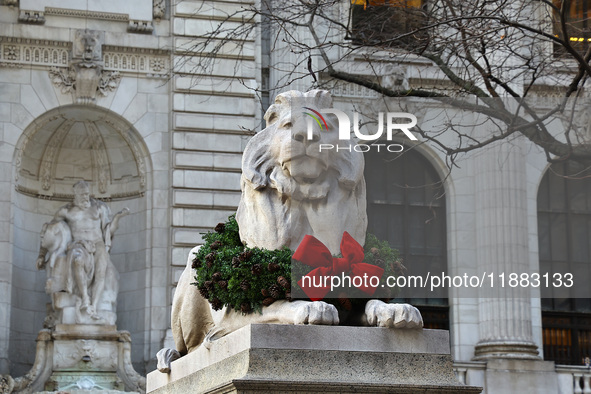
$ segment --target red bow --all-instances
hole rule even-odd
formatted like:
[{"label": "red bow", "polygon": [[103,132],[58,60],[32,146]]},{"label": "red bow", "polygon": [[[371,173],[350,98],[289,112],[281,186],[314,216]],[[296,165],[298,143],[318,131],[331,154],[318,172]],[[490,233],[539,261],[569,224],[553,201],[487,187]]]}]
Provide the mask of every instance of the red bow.
[{"label": "red bow", "polygon": [[[363,248],[348,232],[344,232],[340,247],[342,258],[333,258],[327,247],[313,236],[306,235],[293,255],[293,259],[315,268],[297,282],[298,284],[309,298],[313,301],[322,300],[331,289],[332,281],[332,276],[338,276],[339,280],[343,279],[341,275],[347,274],[351,284],[369,295],[373,295],[377,288],[370,285],[368,280],[372,275],[381,278],[385,269],[374,265],[363,263],[364,255]],[[354,277],[360,277],[357,281]]]}]

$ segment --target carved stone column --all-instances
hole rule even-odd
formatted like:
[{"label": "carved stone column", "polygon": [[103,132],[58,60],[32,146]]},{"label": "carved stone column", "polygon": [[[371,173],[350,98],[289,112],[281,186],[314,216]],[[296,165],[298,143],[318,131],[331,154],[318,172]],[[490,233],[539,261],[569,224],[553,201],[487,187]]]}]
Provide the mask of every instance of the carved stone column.
[{"label": "carved stone column", "polygon": [[[493,287],[484,288],[479,301],[479,328],[480,340],[475,349],[475,360],[481,360],[491,358],[539,359],[537,347],[533,340],[532,329],[530,289],[526,288],[508,286],[508,276],[512,273],[529,273],[526,179],[526,169],[525,156],[519,147],[519,140],[495,145],[482,152],[476,160],[476,175],[475,189],[476,198],[477,262],[480,275],[493,275],[494,279]],[[505,287],[501,287],[499,275],[505,273]]]}]

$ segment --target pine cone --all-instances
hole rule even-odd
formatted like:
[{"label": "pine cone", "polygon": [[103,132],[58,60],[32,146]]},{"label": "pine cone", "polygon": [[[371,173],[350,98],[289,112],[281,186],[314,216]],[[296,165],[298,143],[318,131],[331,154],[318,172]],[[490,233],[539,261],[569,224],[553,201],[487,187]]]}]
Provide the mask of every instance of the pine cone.
[{"label": "pine cone", "polygon": [[205,286],[201,286],[199,287],[198,288],[199,292],[203,298],[207,299],[209,298],[209,294],[207,288]]},{"label": "pine cone", "polygon": [[370,249],[370,252],[375,256],[379,255],[379,249],[374,247]]},{"label": "pine cone", "polygon": [[285,296],[286,299],[290,302],[292,301],[291,294],[291,292],[290,291],[286,291]]},{"label": "pine cone", "polygon": [[212,252],[212,253],[207,254],[205,258],[207,267],[210,268],[213,266],[215,259],[215,253]]},{"label": "pine cone", "polygon": [[220,280],[222,281],[217,282],[217,285],[222,289],[226,289],[228,285],[228,282],[224,280]]},{"label": "pine cone", "polygon": [[232,267],[234,268],[238,268],[240,265],[241,261],[238,256],[237,258],[236,256],[232,258]]},{"label": "pine cone", "polygon": [[250,304],[245,302],[246,303],[242,303],[240,307],[241,307],[242,314],[243,313],[249,313],[251,311],[251,307]]},{"label": "pine cone", "polygon": [[251,273],[254,275],[259,275],[261,274],[263,269],[261,264],[254,264],[251,269]]},{"label": "pine cone", "polygon": [[282,295],[283,291],[282,290],[277,284],[273,284],[269,289],[269,293],[271,297],[272,297],[275,299],[280,299]]},{"label": "pine cone", "polygon": [[276,301],[273,297],[266,297],[262,302],[262,303],[264,306],[268,306],[272,304],[272,303]]},{"label": "pine cone", "polygon": [[268,290],[264,288],[262,289],[261,290],[261,294],[265,297],[269,297],[269,295],[270,295]]},{"label": "pine cone", "polygon": [[277,279],[277,283],[279,283],[284,289],[289,290],[291,286],[290,285],[289,281],[284,277],[283,276],[279,276]]},{"label": "pine cone", "polygon": [[215,231],[219,233],[223,233],[225,230],[225,223],[218,223],[215,228]]},{"label": "pine cone", "polygon": [[250,259],[253,255],[255,253],[251,250],[247,250],[243,252],[239,255],[240,260],[242,261],[246,261]]},{"label": "pine cone", "polygon": [[220,299],[216,298],[214,298],[214,299],[210,301],[210,305],[211,304],[213,309],[217,311],[218,310],[222,309],[223,305],[223,303]]},{"label": "pine cone", "polygon": [[215,282],[217,282],[221,280],[222,278],[222,274],[219,272],[215,272],[212,276],[212,280]]},{"label": "pine cone", "polygon": [[250,284],[248,280],[245,279],[241,281],[240,286],[241,289],[246,292],[247,291],[251,288]]},{"label": "pine cone", "polygon": [[243,252],[239,254],[238,258],[240,262],[242,262],[246,261],[246,257],[244,252]]},{"label": "pine cone", "polygon": [[209,291],[212,291],[214,287],[212,286],[214,286],[214,282],[209,280],[210,281],[205,281],[204,284],[205,288]]},{"label": "pine cone", "polygon": [[268,267],[269,272],[275,272],[279,270],[280,268],[278,264],[273,262],[271,263],[269,263],[267,269]]},{"label": "pine cone", "polygon": [[216,250],[220,248],[222,245],[221,241],[217,240],[210,245],[210,249],[212,250]]},{"label": "pine cone", "polygon": [[195,257],[192,262],[192,267],[193,269],[197,269],[201,267],[202,263],[203,262],[196,257]]}]

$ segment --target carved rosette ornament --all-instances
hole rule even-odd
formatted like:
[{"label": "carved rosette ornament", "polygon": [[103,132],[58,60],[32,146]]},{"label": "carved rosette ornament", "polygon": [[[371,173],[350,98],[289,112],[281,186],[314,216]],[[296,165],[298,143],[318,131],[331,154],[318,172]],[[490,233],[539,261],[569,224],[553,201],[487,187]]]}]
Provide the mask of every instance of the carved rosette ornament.
[{"label": "carved rosette ornament", "polygon": [[120,73],[116,71],[103,71],[104,63],[102,59],[102,45],[104,41],[104,32],[88,30],[78,30],[76,32],[72,50],[72,58],[68,70],[58,67],[52,67],[49,72],[49,76],[53,84],[60,89],[63,94],[73,93],[77,103],[86,104],[93,103],[96,99],[97,91],[100,95],[105,96],[110,92],[116,90],[119,84],[121,77]]}]

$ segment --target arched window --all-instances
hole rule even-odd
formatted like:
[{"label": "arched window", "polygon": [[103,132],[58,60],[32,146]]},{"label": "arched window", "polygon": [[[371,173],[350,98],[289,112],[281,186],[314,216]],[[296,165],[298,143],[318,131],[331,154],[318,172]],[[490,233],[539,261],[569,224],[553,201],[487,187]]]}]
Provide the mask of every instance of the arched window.
[{"label": "arched window", "polygon": [[[412,149],[399,154],[383,151],[371,151],[366,154],[365,176],[367,187],[368,230],[382,240],[387,240],[391,246],[398,249],[407,269],[406,275],[424,275],[428,272],[447,272],[445,196],[442,181],[433,167],[424,156]],[[426,328],[449,329],[449,311],[447,293],[442,291],[438,294],[432,294],[430,298],[414,298],[405,300],[418,307],[423,316]]]},{"label": "arched window", "polygon": [[[568,162],[555,164],[549,168],[543,178],[538,191],[537,203],[538,207],[538,228],[540,273],[573,273],[574,277],[589,280],[589,264],[591,260],[591,171],[576,163]],[[542,318],[544,349],[544,358],[560,364],[585,365],[585,357],[591,357],[591,298],[575,298],[574,288],[554,288],[542,297]]]}]

